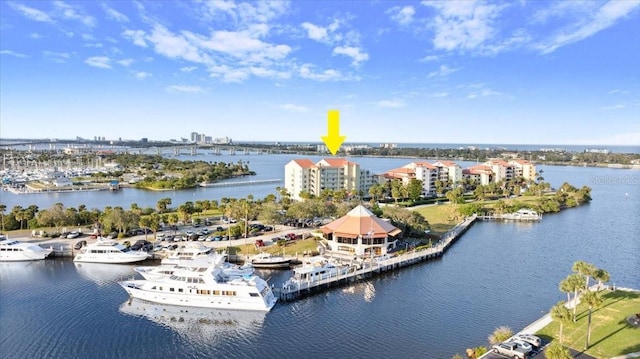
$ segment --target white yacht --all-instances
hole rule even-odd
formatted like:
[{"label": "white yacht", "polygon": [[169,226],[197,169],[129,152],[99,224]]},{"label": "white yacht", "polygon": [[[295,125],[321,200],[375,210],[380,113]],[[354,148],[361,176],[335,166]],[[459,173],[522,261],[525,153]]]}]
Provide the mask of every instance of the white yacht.
[{"label": "white yacht", "polygon": [[226,258],[226,252],[218,253],[213,251],[210,255],[191,260],[186,260],[177,265],[171,264],[163,264],[159,266],[147,266],[135,267],[134,271],[140,274],[144,279],[151,280],[157,280],[171,276],[176,270],[190,270],[196,272],[203,272],[210,271],[215,267],[222,268],[222,273],[226,278],[235,277],[240,277],[253,274],[254,270],[252,264],[247,264],[240,266],[231,263],[225,262]]},{"label": "white yacht", "polygon": [[100,238],[95,242],[84,246],[74,258],[74,262],[106,263],[115,264],[139,262],[149,258],[149,254],[144,251],[134,251],[130,250],[114,240]]},{"label": "white yacht", "polygon": [[199,258],[205,258],[209,256],[214,252],[215,252],[214,248],[209,247],[202,245],[185,245],[187,246],[182,246],[170,252],[166,257],[161,260],[162,265],[169,264],[176,265],[182,262]]},{"label": "white yacht", "polygon": [[256,268],[289,268],[292,258],[283,256],[275,255],[268,253],[260,253],[249,258],[249,262]]},{"label": "white yacht", "polygon": [[20,242],[16,240],[11,240],[4,236],[0,236],[0,261],[24,261],[41,260],[47,257],[53,252],[52,248],[45,249],[35,244]]},{"label": "white yacht", "polygon": [[288,290],[295,289],[299,289],[305,285],[303,284],[312,284],[330,278],[347,274],[351,268],[347,265],[343,265],[334,263],[322,257],[316,257],[311,259],[306,263],[299,267],[297,267],[292,270],[293,274],[283,285],[283,289]]},{"label": "white yacht", "polygon": [[131,297],[156,303],[181,306],[226,309],[270,311],[276,303],[277,299],[266,281],[257,276],[247,276],[226,280],[221,267],[209,267],[213,270],[201,271],[177,270],[169,277],[156,280],[134,280],[118,282]]}]

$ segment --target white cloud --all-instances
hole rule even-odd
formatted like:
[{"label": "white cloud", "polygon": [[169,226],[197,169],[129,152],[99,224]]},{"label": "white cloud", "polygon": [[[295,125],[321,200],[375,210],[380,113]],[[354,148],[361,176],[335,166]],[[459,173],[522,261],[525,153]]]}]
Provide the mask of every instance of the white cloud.
[{"label": "white cloud", "polygon": [[428,55],[421,59],[420,61],[429,62],[437,61],[439,60],[439,56],[433,55]]},{"label": "white cloud", "polygon": [[357,47],[344,46],[340,46],[333,49],[333,55],[344,55],[353,58],[352,66],[356,67],[359,66],[360,62],[369,60],[369,54],[361,52],[361,49]]},{"label": "white cloud", "polygon": [[[586,8],[578,9],[581,14],[572,24],[566,26],[560,31],[549,39],[535,44],[534,47],[544,54],[550,53],[561,47],[587,38],[599,32],[612,26],[618,21],[625,17],[640,6],[640,1],[617,1],[614,0],[606,2],[603,6],[592,7],[589,3]],[[575,10],[575,8],[563,8],[558,10],[553,14],[563,13],[566,9]],[[584,11],[585,9],[589,10],[585,15]]]},{"label": "white cloud", "polygon": [[59,14],[59,16],[65,19],[77,20],[81,22],[85,25],[89,27],[96,27],[96,20],[91,16],[84,14],[80,13],[80,11],[72,6],[61,1],[54,1],[53,4]]},{"label": "white cloud", "polygon": [[322,72],[314,72],[313,69],[314,66],[311,64],[303,64],[299,69],[299,74],[302,78],[314,80],[323,82],[326,81],[333,81],[346,80],[348,77],[343,76],[340,71],[332,69],[326,70]]},{"label": "white cloud", "polygon": [[110,7],[106,4],[104,3],[103,2],[102,7],[107,15],[107,18],[123,23],[124,22],[129,22],[129,18],[125,15]]},{"label": "white cloud", "polygon": [[43,36],[38,33],[30,33],[29,36],[30,38],[35,39],[41,39],[42,37]]},{"label": "white cloud", "polygon": [[254,23],[267,23],[273,19],[285,13],[289,7],[289,1],[254,1],[235,3],[232,1],[205,1],[203,9],[205,15],[215,19],[222,15],[228,16],[241,27]]},{"label": "white cloud", "polygon": [[152,74],[147,72],[136,72],[134,75],[136,78],[142,80],[152,76]]},{"label": "white cloud", "polygon": [[438,76],[443,77],[460,70],[460,68],[451,68],[445,65],[440,65],[439,69],[428,74],[428,78],[430,78]]},{"label": "white cloud", "polygon": [[107,69],[111,69],[110,60],[108,57],[104,56],[96,56],[94,57],[90,57],[85,60],[85,63],[91,66],[101,68]]},{"label": "white cloud", "polygon": [[322,26],[307,22],[302,23],[301,26],[307,33],[308,38],[316,41],[328,44],[343,40],[344,35],[336,32],[339,28],[341,24],[341,20],[336,18],[327,26]]},{"label": "white cloud", "polygon": [[308,22],[305,22],[300,25],[307,31],[307,35],[310,39],[322,42],[328,41],[328,33],[327,29],[313,24]]},{"label": "white cloud", "polygon": [[49,59],[55,62],[60,63],[66,63],[68,59],[72,58],[71,57],[71,54],[65,52],[61,52],[43,51],[43,55]]},{"label": "white cloud", "polygon": [[20,58],[27,58],[28,56],[24,54],[15,52],[11,50],[1,50],[0,53],[0,55],[7,55]]},{"label": "white cloud", "polygon": [[184,85],[173,85],[165,88],[166,91],[172,93],[182,93],[199,94],[204,92],[204,88],[203,90],[200,86]]},{"label": "white cloud", "polygon": [[393,99],[391,100],[382,100],[377,102],[376,104],[378,107],[389,108],[401,108],[406,106],[406,104],[404,101],[397,99]]},{"label": "white cloud", "polygon": [[413,6],[406,6],[402,7],[396,6],[386,11],[386,13],[390,14],[391,19],[401,25],[408,25],[414,21],[415,10]]},{"label": "white cloud", "polygon": [[101,43],[90,43],[82,45],[85,47],[94,48],[102,48],[103,46],[103,44]]},{"label": "white cloud", "polygon": [[185,72],[190,72],[197,69],[197,67],[195,66],[186,66],[188,67],[184,67],[180,68],[180,71]]},{"label": "white cloud", "polygon": [[433,20],[433,29],[435,33],[433,43],[435,48],[450,51],[458,50],[465,51],[479,49],[494,37],[496,33],[495,24],[495,20],[502,10],[507,5],[501,4],[489,4],[482,1],[445,1],[439,2],[423,1],[422,5],[432,7],[437,13]]},{"label": "white cloud", "polygon": [[131,40],[132,40],[135,45],[143,47],[147,47],[147,44],[145,40],[146,33],[144,31],[140,30],[125,30],[122,34],[122,36]]},{"label": "white cloud", "polygon": [[449,93],[445,92],[439,92],[437,93],[433,93],[428,95],[428,97],[435,98],[441,98],[448,97]]},{"label": "white cloud", "polygon": [[467,96],[467,99],[474,99],[480,97],[481,97],[499,96],[503,94],[499,92],[486,87],[482,87],[485,85],[481,85],[481,87],[476,87],[478,91],[474,91],[470,92]]},{"label": "white cloud", "polygon": [[304,106],[297,105],[286,103],[288,104],[284,104],[280,105],[280,108],[288,111],[295,112],[304,113],[309,112],[309,108],[308,108]]},{"label": "white cloud", "polygon": [[9,5],[13,8],[19,12],[24,16],[30,19],[35,21],[53,23],[53,19],[46,13],[40,10],[11,2],[10,1]]},{"label": "white cloud", "polygon": [[127,67],[134,63],[134,60],[130,58],[125,58],[127,59],[118,60],[117,62],[119,65]]}]

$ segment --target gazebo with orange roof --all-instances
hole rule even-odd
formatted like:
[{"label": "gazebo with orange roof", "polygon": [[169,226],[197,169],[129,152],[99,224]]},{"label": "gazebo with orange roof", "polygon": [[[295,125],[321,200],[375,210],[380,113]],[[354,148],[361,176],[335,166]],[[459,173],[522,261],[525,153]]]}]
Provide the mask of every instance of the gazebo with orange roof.
[{"label": "gazebo with orange roof", "polygon": [[397,239],[394,237],[401,233],[401,230],[384,220],[377,217],[362,205],[358,205],[344,216],[320,228],[323,233],[330,251],[337,253],[354,255],[358,257],[386,254],[389,249],[395,248]]}]

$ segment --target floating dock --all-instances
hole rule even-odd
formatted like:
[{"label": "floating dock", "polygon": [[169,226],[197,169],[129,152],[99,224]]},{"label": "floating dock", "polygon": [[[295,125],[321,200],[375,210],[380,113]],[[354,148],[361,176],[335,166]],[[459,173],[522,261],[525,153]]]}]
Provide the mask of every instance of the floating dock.
[{"label": "floating dock", "polygon": [[280,301],[293,301],[305,296],[333,286],[338,286],[358,281],[385,272],[394,270],[421,262],[441,257],[468,229],[478,218],[475,214],[474,216],[469,217],[445,234],[442,239],[431,247],[419,250],[408,251],[404,253],[384,260],[362,259],[357,261],[351,260],[342,260],[341,264],[349,267],[345,274],[337,274],[329,278],[315,281],[302,282],[294,288],[273,288],[274,293],[279,296]]}]

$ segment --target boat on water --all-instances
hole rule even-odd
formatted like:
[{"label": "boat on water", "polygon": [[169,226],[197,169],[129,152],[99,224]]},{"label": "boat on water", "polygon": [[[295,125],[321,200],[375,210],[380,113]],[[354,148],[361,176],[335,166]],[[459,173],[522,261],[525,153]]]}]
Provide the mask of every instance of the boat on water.
[{"label": "boat on water", "polygon": [[273,255],[269,253],[260,253],[249,258],[249,262],[256,268],[267,268],[272,269],[285,268],[289,268],[292,258],[278,255]]},{"label": "boat on water", "polygon": [[536,221],[540,220],[542,216],[535,211],[530,209],[521,209],[516,212],[503,214],[501,218],[506,220],[527,221]]},{"label": "boat on water", "polygon": [[114,240],[110,239],[99,238],[96,242],[84,246],[74,258],[74,262],[105,263],[113,264],[132,263],[146,260],[150,257],[149,253],[142,250],[136,251],[131,250]]},{"label": "boat on water", "polygon": [[161,264],[166,265],[176,265],[181,264],[181,262],[192,260],[200,258],[205,258],[209,256],[215,252],[214,248],[209,247],[199,244],[189,244],[168,252],[167,256],[161,260]]},{"label": "boat on water", "polygon": [[287,280],[282,286],[285,291],[288,291],[302,288],[305,284],[307,285],[316,283],[320,281],[347,274],[351,268],[349,265],[338,264],[323,257],[314,257],[299,267],[293,268],[292,272],[292,277]]},{"label": "boat on water", "polygon": [[266,281],[256,275],[228,278],[224,275],[222,268],[211,266],[209,270],[195,271],[185,269],[177,270],[169,277],[152,280],[131,280],[119,282],[131,297],[156,303],[179,306],[239,310],[270,311],[276,303],[277,299]]},{"label": "boat on water", "polygon": [[218,267],[222,269],[222,275],[227,279],[234,277],[240,277],[254,274],[254,267],[249,263],[241,266],[234,264],[225,261],[226,257],[226,253],[221,253],[213,252],[210,256],[184,261],[180,264],[176,265],[170,264],[166,264],[158,266],[147,266],[135,267],[134,271],[141,275],[144,279],[151,280],[159,280],[163,278],[170,277],[175,272],[181,270],[189,270],[195,272],[201,273],[209,271],[213,268]]},{"label": "boat on water", "polygon": [[46,258],[53,252],[53,248],[43,248],[36,244],[20,242],[16,240],[12,240],[5,236],[0,236],[0,261],[26,261],[41,260]]}]

